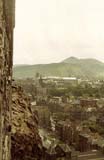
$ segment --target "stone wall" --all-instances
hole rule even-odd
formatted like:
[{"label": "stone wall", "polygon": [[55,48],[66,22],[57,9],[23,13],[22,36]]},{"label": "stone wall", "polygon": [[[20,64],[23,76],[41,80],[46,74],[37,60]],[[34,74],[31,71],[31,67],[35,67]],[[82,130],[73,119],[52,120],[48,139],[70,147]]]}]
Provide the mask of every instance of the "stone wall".
[{"label": "stone wall", "polygon": [[[12,61],[13,43],[13,37],[14,17],[13,12],[14,14],[14,1],[12,0],[0,0],[0,160],[10,160],[11,156],[10,158],[11,140],[11,101],[11,90],[12,72]],[[9,12],[10,10],[10,14]]]}]

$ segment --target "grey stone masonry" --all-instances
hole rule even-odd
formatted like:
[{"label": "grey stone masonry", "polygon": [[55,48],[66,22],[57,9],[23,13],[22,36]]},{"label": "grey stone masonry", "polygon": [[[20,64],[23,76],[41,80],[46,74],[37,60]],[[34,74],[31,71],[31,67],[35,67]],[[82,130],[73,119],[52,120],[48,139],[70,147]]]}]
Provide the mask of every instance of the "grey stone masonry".
[{"label": "grey stone masonry", "polygon": [[11,91],[12,75],[12,65],[13,47],[13,35],[14,21],[15,13],[14,15],[15,7],[14,8],[15,1],[13,0],[0,0],[0,160],[10,160],[11,158],[10,149],[11,151],[11,95],[12,89]]}]

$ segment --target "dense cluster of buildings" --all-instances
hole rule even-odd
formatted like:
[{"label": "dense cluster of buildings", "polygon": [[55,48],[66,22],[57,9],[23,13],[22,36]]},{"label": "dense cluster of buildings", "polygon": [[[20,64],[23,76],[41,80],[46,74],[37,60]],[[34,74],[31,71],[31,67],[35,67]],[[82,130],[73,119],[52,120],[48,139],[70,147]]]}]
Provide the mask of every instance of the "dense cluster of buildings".
[{"label": "dense cluster of buildings", "polygon": [[[104,100],[103,96],[99,98],[100,97],[89,96],[87,95],[83,96],[79,96],[67,95],[61,96],[49,95],[49,89],[54,89],[54,87],[59,89],[63,89],[66,88],[71,85],[72,86],[76,86],[80,84],[83,87],[89,86],[89,84],[94,88],[95,88],[99,86],[104,82],[98,81],[91,81],[79,80],[73,77],[43,77],[40,82],[39,78],[32,82],[32,84],[30,88],[32,88],[32,92],[30,91],[28,92],[30,96],[31,101],[32,109],[38,111],[39,121],[40,127],[44,128],[47,132],[51,132],[58,141],[59,141],[70,148],[70,158],[68,159],[75,160],[87,160],[97,158],[97,160],[101,160],[99,158],[103,159],[104,155],[104,128],[103,130],[104,124]],[[57,151],[56,146],[59,148],[59,143],[54,145],[52,142],[49,147],[47,151],[47,155],[44,155],[50,159],[53,157],[58,160],[59,159],[67,159],[65,155],[65,151],[61,151],[64,155],[65,156],[60,157],[61,153],[57,155],[56,149]],[[47,138],[42,141],[45,145],[45,147],[49,145],[49,144],[43,142],[49,137],[45,137]],[[62,150],[62,146],[60,150],[58,151]],[[28,88],[29,90],[29,86],[28,84]],[[28,83],[29,85],[29,80]],[[33,95],[34,92],[34,97]]]}]

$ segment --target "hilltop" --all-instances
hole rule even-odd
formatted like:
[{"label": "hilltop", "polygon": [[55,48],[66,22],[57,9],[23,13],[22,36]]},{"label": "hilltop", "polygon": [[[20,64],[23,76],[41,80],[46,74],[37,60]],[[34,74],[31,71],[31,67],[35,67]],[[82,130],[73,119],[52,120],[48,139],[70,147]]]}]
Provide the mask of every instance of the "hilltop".
[{"label": "hilltop", "polygon": [[99,61],[95,59],[79,59],[75,57],[70,57],[64,60],[59,63],[44,64],[32,65],[18,65],[14,66],[14,78],[31,78],[35,77],[36,73],[38,72],[44,76],[69,76],[73,77],[74,76],[80,78],[84,78],[95,79],[95,78],[99,79],[103,79],[104,77],[104,63]]}]

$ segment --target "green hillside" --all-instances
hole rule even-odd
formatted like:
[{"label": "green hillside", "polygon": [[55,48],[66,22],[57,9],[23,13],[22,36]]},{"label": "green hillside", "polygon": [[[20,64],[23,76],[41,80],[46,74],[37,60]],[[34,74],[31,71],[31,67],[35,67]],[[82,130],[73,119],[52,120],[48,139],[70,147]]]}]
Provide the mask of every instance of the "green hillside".
[{"label": "green hillside", "polygon": [[104,77],[104,63],[101,62],[95,59],[80,59],[73,57],[69,57],[71,58],[66,59],[63,61],[59,63],[46,64],[32,65],[20,65],[14,66],[14,78],[24,78],[35,77],[36,73],[38,72],[44,76],[74,76],[80,78],[84,78],[95,79],[95,78],[99,79],[103,79]]}]

